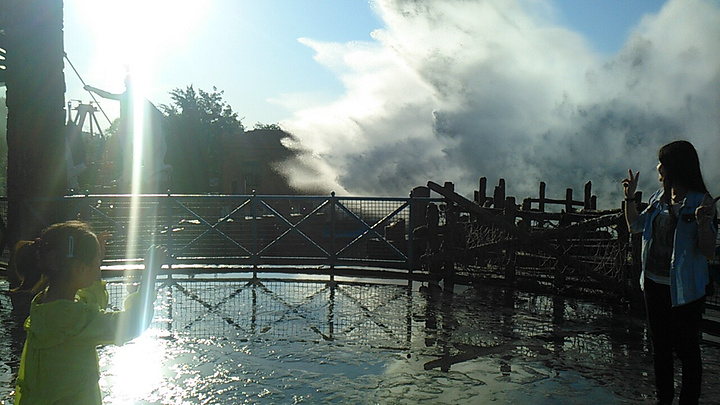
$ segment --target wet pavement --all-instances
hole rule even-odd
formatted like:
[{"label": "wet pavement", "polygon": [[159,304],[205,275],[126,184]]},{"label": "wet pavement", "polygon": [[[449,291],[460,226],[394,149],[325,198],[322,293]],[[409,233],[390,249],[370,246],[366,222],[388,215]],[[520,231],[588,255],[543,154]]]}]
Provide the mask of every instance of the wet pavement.
[{"label": "wet pavement", "polygon": [[[629,404],[653,403],[652,366],[646,330],[641,310],[594,301],[487,286],[459,287],[451,294],[420,284],[379,284],[344,281],[201,279],[165,281],[157,303],[155,321],[147,333],[125,346],[100,348],[101,382],[106,404],[267,404],[306,403],[401,404],[431,403],[436,404]],[[10,310],[10,301],[3,292],[0,298],[0,404],[9,404],[24,334]],[[703,344],[704,376],[702,403],[720,405],[720,347]],[[108,285],[114,303],[119,306],[126,289],[121,282]],[[7,284],[0,280],[0,291],[7,291]]]}]

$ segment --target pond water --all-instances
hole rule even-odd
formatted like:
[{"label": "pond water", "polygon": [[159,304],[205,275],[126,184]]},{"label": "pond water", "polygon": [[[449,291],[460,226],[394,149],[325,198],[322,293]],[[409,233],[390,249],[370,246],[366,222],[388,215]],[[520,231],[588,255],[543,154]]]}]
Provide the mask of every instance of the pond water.
[{"label": "pond water", "polygon": [[[631,404],[652,402],[652,369],[644,320],[636,311],[596,302],[487,286],[456,287],[452,294],[420,284],[379,284],[349,280],[324,281],[226,278],[219,276],[207,279],[175,279],[162,282],[153,325],[144,335],[125,345],[99,348],[104,404],[294,404],[298,403],[387,404],[481,404]],[[0,297],[0,404],[10,404],[24,335],[4,293]],[[720,399],[720,351],[717,346],[704,345],[704,404]],[[111,301],[119,306],[127,290],[124,282],[110,283]],[[7,284],[0,280],[0,290],[7,291]]]}]

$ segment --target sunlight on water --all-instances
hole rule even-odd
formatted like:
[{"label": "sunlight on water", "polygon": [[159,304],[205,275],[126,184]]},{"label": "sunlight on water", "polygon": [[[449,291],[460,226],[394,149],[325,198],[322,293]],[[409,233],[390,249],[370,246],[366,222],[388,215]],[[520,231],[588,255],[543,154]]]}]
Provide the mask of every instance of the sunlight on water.
[{"label": "sunlight on water", "polygon": [[[152,327],[141,337],[121,347],[100,347],[101,386],[106,404],[376,404],[478,404],[631,404],[648,402],[652,395],[652,367],[642,317],[628,314],[626,310],[579,299],[563,298],[496,288],[479,287],[459,289],[450,295],[436,289],[389,285],[271,280],[183,280],[164,280]],[[16,368],[22,343],[7,327],[11,318],[2,318],[0,356]],[[720,349],[703,345],[705,373],[711,379],[720,374]],[[123,283],[108,286],[114,303],[121,302],[128,291]],[[6,373],[0,380],[0,394],[12,392],[12,380]],[[708,381],[704,395],[714,399],[720,390]]]},{"label": "sunlight on water", "polygon": [[102,377],[100,381],[101,387],[105,390],[111,389],[117,396],[106,398],[106,404],[133,404],[136,399],[146,397],[163,383],[163,371],[166,355],[165,351],[166,347],[165,343],[150,333],[146,333],[131,342],[122,346],[110,346],[103,348],[100,356]]}]

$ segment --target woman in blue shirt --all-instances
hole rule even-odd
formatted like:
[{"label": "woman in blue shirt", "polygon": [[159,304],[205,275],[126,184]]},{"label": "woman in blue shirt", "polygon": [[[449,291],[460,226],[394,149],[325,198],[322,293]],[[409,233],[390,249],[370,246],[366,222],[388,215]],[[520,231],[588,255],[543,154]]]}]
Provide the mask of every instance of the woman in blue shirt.
[{"label": "woman in blue shirt", "polygon": [[680,395],[680,404],[698,404],[702,377],[702,368],[700,346],[700,331],[706,288],[709,283],[708,260],[714,254],[717,232],[714,225],[716,199],[710,197],[701,174],[698,155],[692,144],[686,141],[674,141],[659,149],[657,170],[662,187],[650,197],[647,208],[639,214],[635,202],[635,195],[639,173],[629,170],[629,177],[622,181],[626,198],[625,215],[630,232],[642,233],[642,273],[640,282],[644,292],[649,331],[652,343],[655,380],[659,404],[671,404],[674,397],[673,351],[677,354],[682,364],[682,389]]}]

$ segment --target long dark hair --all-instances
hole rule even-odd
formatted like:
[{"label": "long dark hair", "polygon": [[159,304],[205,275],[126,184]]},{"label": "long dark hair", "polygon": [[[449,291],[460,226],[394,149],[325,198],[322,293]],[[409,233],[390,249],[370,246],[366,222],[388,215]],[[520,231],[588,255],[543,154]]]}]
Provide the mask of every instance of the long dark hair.
[{"label": "long dark hair", "polygon": [[670,200],[670,189],[672,186],[679,185],[693,191],[704,193],[708,192],[702,177],[698,155],[696,150],[690,142],[683,140],[679,140],[667,144],[660,148],[658,154],[658,159],[664,169],[663,180],[664,192],[663,199]]},{"label": "long dark hair", "polygon": [[60,277],[64,277],[71,268],[73,261],[78,260],[87,265],[91,265],[99,252],[99,245],[95,234],[89,225],[81,221],[74,220],[55,224],[43,230],[40,237],[33,241],[21,241],[17,243],[10,257],[9,268],[20,283],[12,292],[39,292],[50,282]]}]

